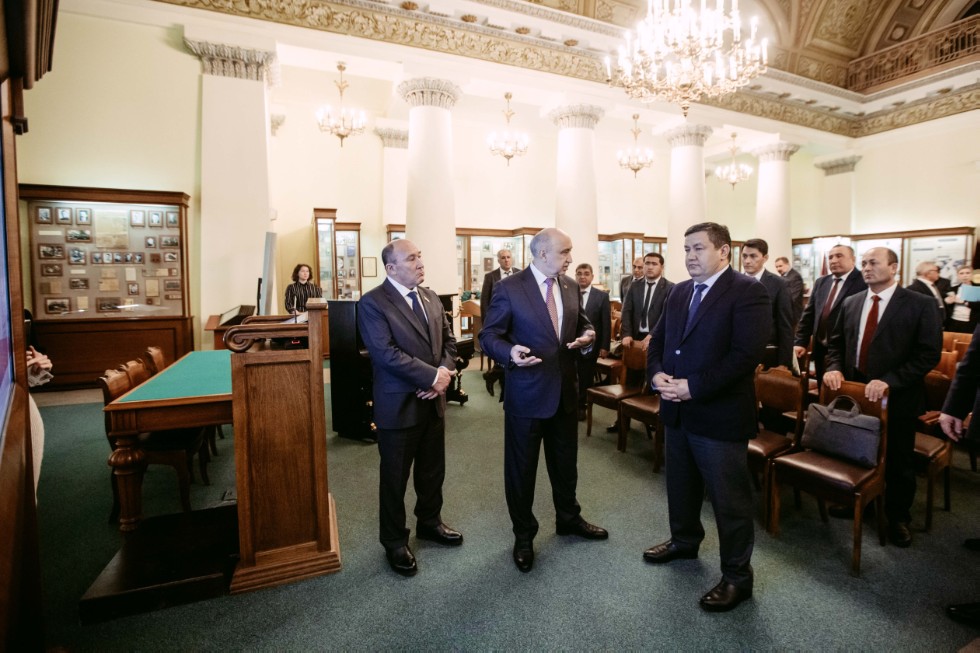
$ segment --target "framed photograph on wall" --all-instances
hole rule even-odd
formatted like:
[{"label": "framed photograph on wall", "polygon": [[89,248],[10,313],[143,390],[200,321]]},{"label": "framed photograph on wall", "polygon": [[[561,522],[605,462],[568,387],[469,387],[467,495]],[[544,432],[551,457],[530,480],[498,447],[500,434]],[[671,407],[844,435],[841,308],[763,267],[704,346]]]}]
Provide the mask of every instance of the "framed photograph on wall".
[{"label": "framed photograph on wall", "polygon": [[96,310],[99,312],[119,312],[122,302],[120,297],[99,297],[96,301]]},{"label": "framed photograph on wall", "polygon": [[41,276],[46,277],[59,277],[63,275],[63,267],[61,264],[49,263],[45,263],[40,266],[41,270]]},{"label": "framed photograph on wall", "polygon": [[38,259],[65,259],[65,253],[64,246],[59,244],[42,244],[38,246]]},{"label": "framed photograph on wall", "polygon": [[80,248],[74,247],[69,249],[68,262],[71,265],[85,265],[87,262],[87,252]]},{"label": "framed photograph on wall", "polygon": [[91,229],[68,229],[66,232],[66,238],[67,242],[92,242],[92,233]]},{"label": "framed photograph on wall", "polygon": [[57,224],[65,225],[69,225],[73,223],[72,209],[68,207],[59,207],[56,211],[56,220]]},{"label": "framed photograph on wall", "polygon": [[35,222],[38,224],[53,224],[52,212],[51,207],[36,207],[35,218]]},{"label": "framed photograph on wall", "polygon": [[377,277],[377,257],[361,257],[361,273],[362,277]]},{"label": "framed photograph on wall", "polygon": [[69,279],[69,288],[72,290],[88,290],[90,287],[88,278],[74,277]]},{"label": "framed photograph on wall", "polygon": [[145,226],[146,222],[146,212],[143,210],[134,209],[130,211],[130,225],[133,227],[141,227]]},{"label": "framed photograph on wall", "polygon": [[166,212],[166,226],[172,228],[179,227],[179,213],[175,211]]},{"label": "framed photograph on wall", "polygon": [[148,214],[148,226],[156,228],[162,228],[163,224],[163,212],[159,211],[150,211]]},{"label": "framed photograph on wall", "polygon": [[179,254],[176,252],[163,252],[163,262],[168,263],[174,262],[178,262],[179,258]]},{"label": "framed photograph on wall", "polygon": [[179,279],[165,279],[163,282],[163,287],[164,291],[174,291],[178,292],[181,291],[181,283]]},{"label": "framed photograph on wall", "polygon": [[171,235],[165,235],[160,237],[160,248],[179,248],[179,236]]},{"label": "framed photograph on wall", "polygon": [[157,240],[156,236],[146,236],[145,239],[145,248],[150,249],[157,247]]},{"label": "framed photograph on wall", "polygon": [[61,297],[57,298],[45,298],[45,312],[48,314],[63,314],[70,311],[70,299],[66,297]]},{"label": "framed photograph on wall", "polygon": [[130,296],[139,294],[139,284],[134,282],[127,283],[127,291]]},{"label": "framed photograph on wall", "polygon": [[75,216],[75,223],[78,225],[87,225],[91,224],[92,216],[91,209],[87,208],[77,208]]}]

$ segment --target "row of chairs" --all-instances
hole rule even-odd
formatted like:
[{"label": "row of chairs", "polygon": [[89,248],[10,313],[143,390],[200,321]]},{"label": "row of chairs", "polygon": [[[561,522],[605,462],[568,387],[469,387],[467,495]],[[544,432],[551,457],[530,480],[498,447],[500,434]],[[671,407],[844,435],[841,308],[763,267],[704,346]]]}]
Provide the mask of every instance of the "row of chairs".
[{"label": "row of chairs", "polygon": [[[197,428],[141,433],[137,436],[140,447],[144,454],[144,465],[140,473],[144,473],[147,465],[165,465],[173,468],[177,476],[180,501],[183,511],[190,512],[190,483],[194,481],[193,458],[197,454],[202,482],[206,485],[211,485],[206,468],[212,454],[217,456],[217,448],[214,439],[214,429],[201,429]],[[143,358],[131,360],[112,370],[107,370],[98,380],[105,406],[166,368],[168,364],[160,347],[148,347]],[[109,518],[110,523],[118,519],[120,509],[118,488],[115,476],[111,471],[110,475],[113,503]],[[105,414],[107,437],[110,430],[110,417]],[[115,450],[114,441],[109,439],[110,447]]]}]

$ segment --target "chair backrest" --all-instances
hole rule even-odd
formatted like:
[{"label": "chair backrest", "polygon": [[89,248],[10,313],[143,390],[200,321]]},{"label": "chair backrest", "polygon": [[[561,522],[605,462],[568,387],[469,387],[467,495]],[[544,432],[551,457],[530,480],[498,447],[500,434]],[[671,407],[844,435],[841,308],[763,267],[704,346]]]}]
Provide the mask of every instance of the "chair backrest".
[{"label": "chair backrest", "polygon": [[160,372],[168,366],[168,363],[161,348],[156,346],[149,346],[144,353],[144,360],[152,375]]},{"label": "chair backrest", "polygon": [[128,376],[132,387],[134,387],[149,379],[152,375],[145,362],[141,359],[133,359],[117,368]]},{"label": "chair backrest", "polygon": [[932,370],[926,376],[924,380],[925,384],[925,411],[941,411],[942,409],[952,381],[949,376],[936,370]]},{"label": "chair backrest", "polygon": [[614,314],[611,320],[611,329],[610,333],[613,341],[617,341],[620,340],[621,316],[620,314]]},{"label": "chair backrest", "polygon": [[957,338],[957,336],[965,335],[956,332],[944,331],[943,334],[943,338],[942,351],[953,351],[953,343]]},{"label": "chair backrest", "polygon": [[951,378],[955,375],[956,366],[958,361],[956,352],[952,351],[941,351],[940,360],[933,370]]},{"label": "chair backrest", "polygon": [[852,399],[859,407],[862,414],[877,417],[880,421],[880,433],[878,457],[878,468],[884,464],[887,442],[888,410],[888,391],[886,390],[881,400],[874,403],[865,397],[865,384],[851,381],[843,381],[840,388],[835,391],[830,389],[826,383],[821,386],[820,403],[826,405],[842,394]]},{"label": "chair backrest", "polygon": [[967,340],[960,340],[958,339],[954,341],[953,346],[956,361],[958,362],[964,358],[967,350],[971,342]]},{"label": "chair backrest", "polygon": [[808,383],[805,375],[795,376],[789,370],[774,368],[763,370],[761,365],[756,368],[755,379],[755,388],[757,400],[762,407],[779,414],[791,412],[796,415],[794,434],[798,435],[802,432],[803,420],[803,407],[808,388]]},{"label": "chair backrest", "polygon": [[[128,375],[120,369],[114,370],[106,370],[103,376],[98,378],[98,383],[102,391],[104,404],[107,405],[130,390],[133,386]],[[104,413],[106,433],[110,431],[111,427],[109,413]]]}]

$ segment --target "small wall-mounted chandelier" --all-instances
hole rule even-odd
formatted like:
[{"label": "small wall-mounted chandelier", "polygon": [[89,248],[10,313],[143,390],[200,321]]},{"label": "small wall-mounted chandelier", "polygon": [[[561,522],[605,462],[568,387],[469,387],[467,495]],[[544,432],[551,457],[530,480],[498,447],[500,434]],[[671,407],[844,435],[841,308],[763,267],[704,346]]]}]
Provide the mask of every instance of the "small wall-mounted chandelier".
[{"label": "small wall-mounted chandelier", "polygon": [[640,149],[638,145],[638,137],[642,130],[638,126],[639,114],[633,114],[634,125],[632,131],[634,142],[633,147],[617,151],[617,157],[620,167],[631,170],[635,177],[640,170],[651,165],[653,158],[653,154],[652,150],[648,148]]},{"label": "small wall-mounted chandelier", "polygon": [[525,155],[528,149],[528,137],[525,133],[510,132],[510,121],[515,113],[510,107],[511,93],[507,91],[504,96],[506,103],[506,108],[503,112],[507,126],[502,134],[493,131],[486,140],[491,153],[505,158],[508,166],[512,157]]},{"label": "small wall-mounted chandelier", "polygon": [[735,143],[736,139],[736,133],[731,133],[732,143],[729,149],[732,155],[731,162],[727,165],[717,167],[714,172],[715,176],[719,179],[732,185],[733,191],[736,184],[749,178],[753,172],[753,168],[747,164],[736,162],[736,156],[738,149]]},{"label": "small wall-mounted chandelier", "polygon": [[340,107],[336,112],[328,105],[321,107],[316,113],[317,122],[321,131],[335,135],[340,139],[341,148],[346,137],[358,135],[364,131],[366,124],[365,111],[355,109],[345,109],[343,105],[343,93],[350,84],[343,79],[343,74],[346,69],[345,62],[338,62],[337,67],[340,77],[335,83],[339,91],[340,99]]}]

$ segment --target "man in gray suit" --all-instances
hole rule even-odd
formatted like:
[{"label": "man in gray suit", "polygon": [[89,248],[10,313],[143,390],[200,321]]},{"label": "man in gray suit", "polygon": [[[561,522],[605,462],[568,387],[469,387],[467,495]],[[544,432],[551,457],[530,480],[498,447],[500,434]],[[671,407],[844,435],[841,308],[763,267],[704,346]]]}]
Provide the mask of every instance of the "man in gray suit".
[{"label": "man in gray suit", "polygon": [[[491,302],[494,286],[503,279],[520,272],[520,268],[513,267],[513,256],[510,249],[502,249],[497,252],[497,259],[499,267],[488,273],[484,276],[483,284],[480,297],[481,321],[485,322],[488,308]],[[489,359],[488,369],[483,375],[487,390],[491,396],[494,396],[494,385],[498,380],[501,385],[501,401],[503,396],[504,378],[504,370]]]},{"label": "man in gray suit", "polygon": [[417,537],[449,546],[462,545],[462,535],[441,521],[442,487],[445,475],[445,450],[444,446],[446,391],[455,372],[456,345],[439,297],[434,291],[418,286],[425,279],[421,251],[412,242],[403,239],[391,242],[382,251],[382,259],[387,275],[385,282],[365,294],[358,303],[358,327],[370,355],[373,371],[374,420],[377,425],[380,459],[380,538],[389,564],[396,573],[410,577],[417,572],[417,562],[408,544],[404,498],[414,462],[414,482],[416,497]]}]

